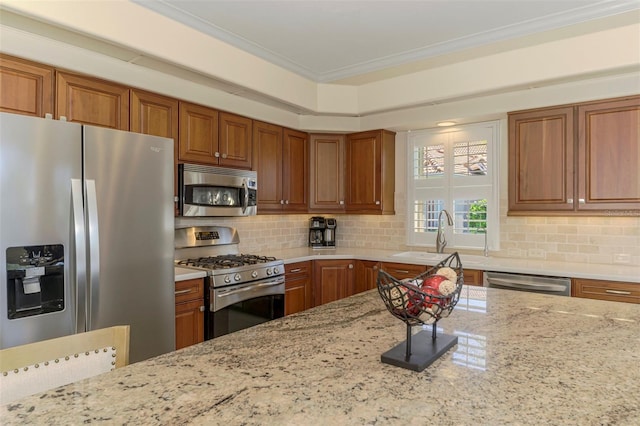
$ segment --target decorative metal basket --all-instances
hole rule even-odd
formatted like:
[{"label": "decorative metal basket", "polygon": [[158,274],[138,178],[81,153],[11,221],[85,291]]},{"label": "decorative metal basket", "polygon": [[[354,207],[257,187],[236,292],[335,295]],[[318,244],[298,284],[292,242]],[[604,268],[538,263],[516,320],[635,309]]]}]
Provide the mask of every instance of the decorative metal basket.
[{"label": "decorative metal basket", "polygon": [[[440,319],[449,315],[459,300],[461,290],[464,283],[462,265],[457,251],[425,272],[411,279],[399,280],[382,270],[378,271],[377,284],[378,291],[387,308],[392,315],[410,325],[431,324]],[[457,276],[455,289],[451,294],[443,295],[420,286],[421,284],[436,273],[442,267],[449,267],[455,271]]]}]

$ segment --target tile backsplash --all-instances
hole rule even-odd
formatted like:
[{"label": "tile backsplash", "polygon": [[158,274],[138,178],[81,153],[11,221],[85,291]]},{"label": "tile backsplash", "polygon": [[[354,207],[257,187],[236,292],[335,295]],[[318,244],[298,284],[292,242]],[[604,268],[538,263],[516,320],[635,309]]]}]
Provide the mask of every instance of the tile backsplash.
[{"label": "tile backsplash", "polygon": [[[490,252],[493,257],[537,258],[549,260],[609,264],[640,264],[640,217],[518,217],[506,216],[506,209],[500,216],[500,250]],[[241,218],[176,218],[176,227],[213,224],[237,228],[241,239],[240,250],[244,252],[264,253],[273,250],[308,246],[308,225],[311,214],[293,215],[263,215]],[[337,247],[376,248],[403,251],[409,249],[405,243],[405,213],[397,210],[396,215],[388,216],[360,215],[323,215],[337,218]],[[423,246],[417,250],[427,250]]]}]

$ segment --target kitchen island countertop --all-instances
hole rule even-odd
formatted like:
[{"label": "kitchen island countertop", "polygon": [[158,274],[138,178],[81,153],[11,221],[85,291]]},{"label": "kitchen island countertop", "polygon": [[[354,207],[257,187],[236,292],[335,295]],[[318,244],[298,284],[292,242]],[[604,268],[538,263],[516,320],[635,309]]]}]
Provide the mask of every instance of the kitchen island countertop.
[{"label": "kitchen island countertop", "polygon": [[113,424],[302,425],[436,424],[449,425],[553,424],[558,425],[637,425],[640,418],[640,305],[544,295],[478,287],[465,286],[455,311],[437,324],[445,333],[458,335],[458,344],[424,371],[419,373],[380,363],[380,355],[406,338],[404,324],[388,314],[376,289],[244,330],[37,395],[0,407],[2,424]]}]

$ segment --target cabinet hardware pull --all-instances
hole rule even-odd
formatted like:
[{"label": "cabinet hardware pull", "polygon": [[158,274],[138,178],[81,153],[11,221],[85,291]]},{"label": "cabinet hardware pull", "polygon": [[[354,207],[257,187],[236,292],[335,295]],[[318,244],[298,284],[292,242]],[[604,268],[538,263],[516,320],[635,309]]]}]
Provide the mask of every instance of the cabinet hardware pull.
[{"label": "cabinet hardware pull", "polygon": [[205,306],[200,306],[199,308],[200,312],[204,312],[205,310]]},{"label": "cabinet hardware pull", "polygon": [[376,200],[378,201],[375,201],[375,203],[376,205],[380,205],[380,201]]},{"label": "cabinet hardware pull", "polygon": [[175,291],[174,295],[175,294],[176,295],[189,293],[193,290],[191,289],[187,289],[185,290]]},{"label": "cabinet hardware pull", "polygon": [[344,201],[342,200],[340,200],[339,203],[340,205],[344,205]]},{"label": "cabinet hardware pull", "polygon": [[301,270],[301,268],[296,268],[291,270],[288,272],[293,273],[300,272]]},{"label": "cabinet hardware pull", "polygon": [[229,156],[225,153],[223,153],[222,156],[223,159],[225,159]]},{"label": "cabinet hardware pull", "polygon": [[579,204],[585,204],[585,199],[581,198],[579,200]]},{"label": "cabinet hardware pull", "polygon": [[408,274],[410,272],[407,270],[395,270],[396,273]]},{"label": "cabinet hardware pull", "polygon": [[284,200],[280,200],[280,204],[283,205],[284,205]]},{"label": "cabinet hardware pull", "polygon": [[567,198],[567,204],[573,204],[573,198],[569,198],[568,200]]},{"label": "cabinet hardware pull", "polygon": [[630,291],[612,290],[609,289],[605,290],[606,293],[618,295],[631,295],[631,293]]},{"label": "cabinet hardware pull", "polygon": [[220,157],[220,153],[219,152],[215,152],[214,155],[214,157],[218,158]]},{"label": "cabinet hardware pull", "polygon": [[353,264],[349,264],[348,268],[349,266],[349,269],[353,269],[354,268]]},{"label": "cabinet hardware pull", "polygon": [[289,204],[289,200],[285,200],[285,204],[289,205],[287,204]]}]

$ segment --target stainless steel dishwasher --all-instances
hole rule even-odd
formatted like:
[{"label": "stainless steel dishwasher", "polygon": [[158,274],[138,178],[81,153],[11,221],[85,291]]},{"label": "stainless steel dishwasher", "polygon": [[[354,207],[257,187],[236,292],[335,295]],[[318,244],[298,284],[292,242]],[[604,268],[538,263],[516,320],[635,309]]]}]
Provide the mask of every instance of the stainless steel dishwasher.
[{"label": "stainless steel dishwasher", "polygon": [[550,276],[496,272],[484,272],[483,277],[483,285],[486,287],[510,289],[520,291],[540,293],[564,296],[571,296],[571,278],[564,277]]}]

